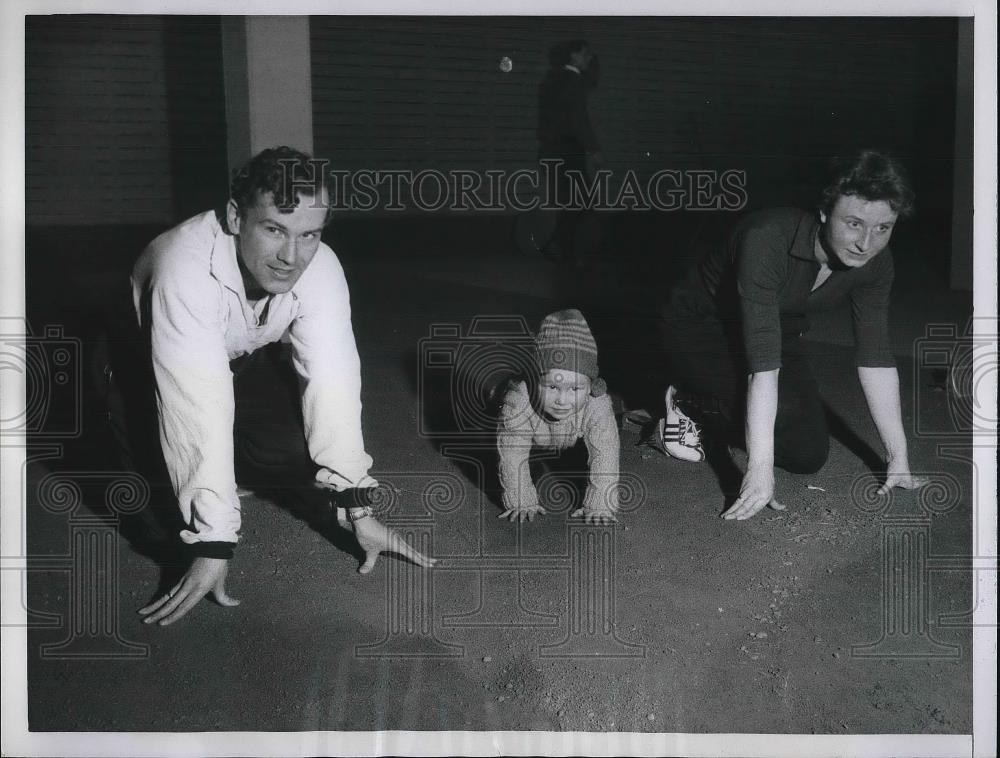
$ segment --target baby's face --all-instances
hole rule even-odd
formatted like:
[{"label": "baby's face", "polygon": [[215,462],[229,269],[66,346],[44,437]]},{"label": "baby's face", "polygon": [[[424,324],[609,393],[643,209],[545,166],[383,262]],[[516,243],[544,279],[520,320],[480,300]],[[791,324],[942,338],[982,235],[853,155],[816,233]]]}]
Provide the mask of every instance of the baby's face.
[{"label": "baby's face", "polygon": [[564,369],[551,369],[541,376],[539,387],[539,399],[542,413],[553,420],[563,420],[583,408],[589,398],[591,389],[591,379],[585,375]]}]

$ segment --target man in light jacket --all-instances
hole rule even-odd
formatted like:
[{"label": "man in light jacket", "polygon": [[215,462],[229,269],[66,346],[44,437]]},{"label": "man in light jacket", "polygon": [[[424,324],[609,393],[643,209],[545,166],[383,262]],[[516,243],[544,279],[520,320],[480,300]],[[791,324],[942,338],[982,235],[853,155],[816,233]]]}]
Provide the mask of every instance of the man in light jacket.
[{"label": "man in light jacket", "polygon": [[[427,568],[434,564],[376,519],[371,506],[377,498],[377,482],[367,474],[373,462],[365,450],[361,426],[360,363],[353,334],[348,287],[338,258],[320,238],[331,211],[320,163],[289,147],[262,151],[235,174],[224,215],[209,211],[188,220],[154,239],[137,262],[132,273],[133,303],[141,326],[149,333],[163,461],[185,525],[179,537],[192,559],[191,567],[171,591],[139,611],[146,623],[169,624],[181,618],[209,592],[223,605],[237,604],[225,591],[225,580],[242,521],[235,476],[238,465],[269,473],[290,485],[311,479],[329,492],[342,524],[352,529],[367,557],[360,572],[369,573],[381,551],[392,550]],[[284,376],[273,343],[289,342],[296,379]]]}]

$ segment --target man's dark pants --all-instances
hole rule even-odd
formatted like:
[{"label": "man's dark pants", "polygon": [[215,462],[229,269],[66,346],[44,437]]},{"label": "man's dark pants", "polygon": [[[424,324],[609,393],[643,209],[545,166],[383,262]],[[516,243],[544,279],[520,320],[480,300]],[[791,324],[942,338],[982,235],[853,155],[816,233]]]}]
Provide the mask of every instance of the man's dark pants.
[{"label": "man's dark pants", "polygon": [[[275,343],[231,361],[234,395],[234,463],[238,482],[245,487],[267,489],[286,489],[313,500],[323,499],[321,493],[312,490],[311,481],[316,468],[309,457],[304,432],[298,383],[286,346]],[[174,531],[180,520],[159,442],[154,381],[147,348],[139,341],[119,342],[117,353],[113,358],[107,395],[108,417],[120,462],[126,467],[147,477],[153,491],[152,514],[145,514],[148,527],[159,533]]]},{"label": "man's dark pants", "polygon": [[574,200],[572,189],[574,183],[570,175],[576,173],[583,184],[590,182],[587,167],[586,154],[582,152],[551,152],[540,156],[547,162],[541,166],[544,183],[544,196],[546,205],[561,208],[548,212],[557,214],[555,226],[550,243],[554,242],[564,260],[576,260],[583,252],[586,241],[580,238],[582,226],[589,212]]}]

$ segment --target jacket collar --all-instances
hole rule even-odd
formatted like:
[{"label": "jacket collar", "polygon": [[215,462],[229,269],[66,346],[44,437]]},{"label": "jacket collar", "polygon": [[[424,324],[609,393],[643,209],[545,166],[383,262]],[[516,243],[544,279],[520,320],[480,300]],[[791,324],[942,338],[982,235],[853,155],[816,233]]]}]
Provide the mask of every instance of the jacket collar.
[{"label": "jacket collar", "polygon": [[236,243],[236,237],[228,233],[221,220],[216,218],[216,232],[211,257],[210,269],[212,276],[224,286],[240,296],[245,300],[246,298],[245,289],[237,260]]},{"label": "jacket collar", "polygon": [[818,262],[815,253],[815,241],[820,228],[819,221],[813,213],[808,216],[804,216],[796,231],[791,248],[790,254],[794,257],[813,262]]}]

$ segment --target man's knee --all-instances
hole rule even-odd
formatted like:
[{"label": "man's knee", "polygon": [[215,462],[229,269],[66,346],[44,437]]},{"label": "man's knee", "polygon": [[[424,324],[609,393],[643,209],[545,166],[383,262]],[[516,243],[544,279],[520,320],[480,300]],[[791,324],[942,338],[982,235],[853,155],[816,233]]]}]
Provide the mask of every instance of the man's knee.
[{"label": "man's knee", "polygon": [[235,436],[235,450],[238,461],[256,474],[282,476],[297,476],[305,474],[310,467],[307,445],[302,430],[290,425],[288,428],[262,428],[240,433]]}]

